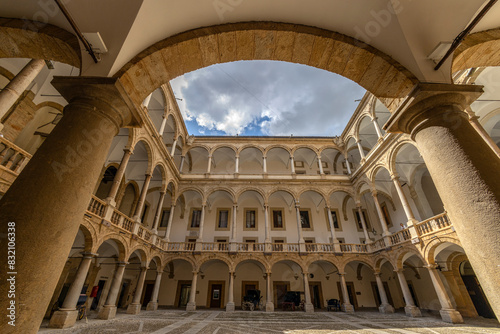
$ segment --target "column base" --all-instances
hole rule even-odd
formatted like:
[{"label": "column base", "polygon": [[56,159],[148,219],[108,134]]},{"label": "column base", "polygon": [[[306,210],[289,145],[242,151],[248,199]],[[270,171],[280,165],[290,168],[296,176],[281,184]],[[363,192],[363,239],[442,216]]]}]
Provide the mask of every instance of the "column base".
[{"label": "column base", "polygon": [[314,307],[312,303],[306,303],[304,306],[304,311],[307,313],[314,313]]},{"label": "column base", "polygon": [[131,303],[127,308],[127,314],[139,314],[141,310],[141,304],[137,304]]},{"label": "column base", "polygon": [[406,306],[405,308],[405,312],[407,316],[412,317],[420,317],[422,316],[421,312],[419,308],[415,306]]},{"label": "column base", "polygon": [[383,304],[379,306],[379,312],[384,314],[393,313],[395,312],[395,310],[393,306],[389,304]]},{"label": "column base", "polygon": [[156,302],[152,302],[150,301],[147,305],[146,310],[150,310],[155,311],[158,309],[158,303]]},{"label": "column base", "polygon": [[344,303],[341,307],[342,311],[348,313],[354,313],[354,308],[352,304],[346,304]]},{"label": "column base", "polygon": [[441,317],[444,322],[453,323],[462,323],[464,322],[462,317],[460,313],[454,309],[441,309],[440,312]]},{"label": "column base", "polygon": [[53,314],[50,320],[49,325],[50,328],[58,328],[60,329],[72,327],[75,323],[78,315],[78,311],[76,309],[74,310],[62,310],[60,309]]},{"label": "column base", "polygon": [[114,319],[116,315],[117,309],[117,307],[113,305],[104,305],[101,309],[98,315],[98,318],[101,319],[105,320]]},{"label": "column base", "polygon": [[266,312],[274,312],[274,306],[273,302],[266,302],[265,309]]},{"label": "column base", "polygon": [[234,302],[228,302],[226,305],[226,312],[234,312],[235,310],[235,306]]},{"label": "column base", "polygon": [[194,303],[189,302],[186,306],[186,311],[195,311],[196,309],[196,304]]}]

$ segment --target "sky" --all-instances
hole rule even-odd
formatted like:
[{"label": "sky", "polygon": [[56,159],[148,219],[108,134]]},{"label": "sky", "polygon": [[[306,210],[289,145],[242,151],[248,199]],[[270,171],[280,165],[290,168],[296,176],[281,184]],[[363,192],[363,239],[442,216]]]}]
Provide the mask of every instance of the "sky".
[{"label": "sky", "polygon": [[170,82],[186,124],[189,134],[197,136],[225,135],[234,136],[336,136],[341,134],[357,106],[366,91],[355,83],[336,74],[304,65],[275,61],[240,61],[230,63],[218,64],[197,70],[176,78]]}]

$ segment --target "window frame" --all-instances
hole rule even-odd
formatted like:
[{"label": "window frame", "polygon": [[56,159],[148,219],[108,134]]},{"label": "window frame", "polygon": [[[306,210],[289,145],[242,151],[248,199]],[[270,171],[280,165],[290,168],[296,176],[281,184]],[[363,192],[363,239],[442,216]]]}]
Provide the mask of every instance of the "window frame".
[{"label": "window frame", "polygon": [[[257,231],[258,229],[258,209],[256,208],[245,208],[243,214],[243,230],[246,231]],[[247,227],[247,212],[249,212],[250,211],[254,211],[255,213],[255,227]]]},{"label": "window frame", "polygon": [[[274,208],[270,208],[271,226],[271,230],[274,231],[284,231],[286,230],[285,219],[285,212],[284,208],[280,208],[272,207]],[[282,227],[275,227],[274,224],[274,215],[273,211],[281,211],[282,223]]]},{"label": "window frame", "polygon": [[[193,207],[190,209],[190,213],[188,222],[188,226],[187,230],[199,230],[199,227],[201,223],[201,219],[202,209],[201,207]],[[200,220],[197,227],[192,227],[192,223],[193,215],[194,211],[200,211]]]},{"label": "window frame", "polygon": [[[231,218],[232,215],[231,208],[217,208],[217,211],[215,225],[215,230],[218,231],[229,231],[232,223]],[[220,227],[219,222],[220,224],[220,215],[221,211],[227,211],[228,213],[227,222],[227,226],[226,228]]]},{"label": "window frame", "polygon": [[[333,212],[335,212],[337,219],[337,223],[338,227],[334,227],[334,230],[339,232],[343,231],[342,228],[341,220],[339,210],[335,208],[331,208],[330,210],[332,213],[332,221],[333,219]],[[325,208],[325,216],[327,228],[328,231],[331,231],[328,216],[328,208]],[[334,221],[333,222],[334,224]]]},{"label": "window frame", "polygon": [[302,224],[302,220],[301,223],[301,227],[302,231],[312,231],[314,230],[313,225],[313,223],[311,211],[309,208],[299,208],[299,216],[302,217],[301,214],[301,212],[306,211],[308,215],[309,221],[309,227],[303,227]]}]

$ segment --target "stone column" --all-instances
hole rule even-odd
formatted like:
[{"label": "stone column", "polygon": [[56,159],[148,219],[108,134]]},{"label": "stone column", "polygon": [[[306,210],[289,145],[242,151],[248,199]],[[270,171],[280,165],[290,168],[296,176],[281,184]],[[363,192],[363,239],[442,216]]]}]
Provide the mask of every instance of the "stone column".
[{"label": "stone column", "polygon": [[136,222],[141,222],[141,217],[144,207],[145,201],[152,176],[151,174],[146,174],[145,176],[145,180],[143,185],[139,199],[135,212],[134,217],[133,217]]},{"label": "stone column", "polygon": [[270,243],[271,241],[270,235],[270,231],[269,212],[269,207],[266,203],[264,206],[265,230],[265,243]]},{"label": "stone column", "polygon": [[266,275],[266,312],[274,312],[273,294],[271,278],[271,272],[267,272]]},{"label": "stone column", "polygon": [[[482,287],[497,317],[500,318],[500,291],[498,285],[500,274],[500,266],[492,265],[491,260],[500,258],[500,248],[498,244],[500,228],[500,179],[497,174],[500,169],[500,159],[471,125],[464,110],[478,97],[482,94],[482,87],[473,85],[419,84],[411,94],[409,102],[396,111],[389,120],[386,127],[388,131],[411,133],[418,147],[458,236]],[[470,224],[470,222],[481,222],[477,224]]]},{"label": "stone column", "polygon": [[167,119],[167,117],[165,113],[162,116],[162,122],[160,128],[158,132],[161,137],[163,137],[163,133],[166,125]]},{"label": "stone column", "polygon": [[361,143],[362,142],[358,139],[356,142],[358,149],[360,153],[361,159],[361,163],[363,163],[366,159],[366,157],[363,149]]},{"label": "stone column", "polygon": [[174,212],[175,208],[175,204],[172,203],[171,206],[169,216],[169,218],[166,230],[165,237],[165,241],[169,242],[170,233],[173,222]]},{"label": "stone column", "polygon": [[408,185],[410,195],[416,207],[421,221],[427,218],[426,214],[421,202],[417,192],[416,191],[414,187],[409,184]]},{"label": "stone column", "polygon": [[304,288],[305,298],[305,302],[304,306],[305,310],[306,313],[310,313],[314,312],[314,307],[312,303],[311,302],[310,290],[308,280],[308,272],[304,272],[303,275]]},{"label": "stone column", "polygon": [[235,174],[239,174],[239,157],[240,156],[236,155],[235,160]]},{"label": "stone column", "polygon": [[179,171],[182,175],[183,171],[182,172],[183,168],[185,160],[185,156],[183,155],[182,154],[179,168]]},{"label": "stone column", "polygon": [[115,175],[112,186],[110,190],[106,199],[106,200],[112,207],[116,206],[116,196],[125,171],[130,158],[133,152],[129,149],[124,149],[124,154],[123,154],[121,162],[116,174]]},{"label": "stone column", "polygon": [[177,138],[176,138],[173,143],[172,148],[170,153],[172,157],[174,156],[176,147],[178,140]]},{"label": "stone column", "polygon": [[348,175],[351,175],[352,173],[350,166],[350,162],[348,160],[347,156],[345,156],[345,161],[347,169]]},{"label": "stone column", "polygon": [[491,137],[480,123],[478,120],[480,116],[476,116],[474,112],[468,107],[466,110],[469,116],[469,121],[471,125],[480,135],[485,141],[492,150],[500,157],[500,149],[492,139]]},{"label": "stone column", "polygon": [[334,225],[332,216],[331,212],[331,208],[327,206],[326,209],[327,209],[327,213],[330,229],[333,247],[335,252],[340,252],[340,247],[339,242],[336,236],[335,226]]},{"label": "stone column", "polygon": [[291,173],[294,174],[295,174],[294,158],[292,155],[290,158],[291,169]]},{"label": "stone column", "polygon": [[142,306],[141,301],[140,303],[141,298],[148,267],[141,267],[141,272],[139,276],[138,281],[133,299],[131,304],[128,305],[127,312],[129,314],[139,314]]},{"label": "stone column", "polygon": [[304,239],[303,239],[301,223],[300,210],[300,205],[298,201],[297,200],[295,205],[296,211],[297,228],[298,232],[298,243],[304,243]]},{"label": "stone column", "polygon": [[153,94],[150,94],[143,100],[142,105],[143,106],[147,108],[150,102],[152,95]]},{"label": "stone column", "polygon": [[158,298],[161,281],[162,275],[162,271],[158,271],[157,274],[153,290],[151,299],[147,306],[146,310],[157,310],[158,308]]},{"label": "stone column", "polygon": [[231,242],[236,242],[236,238],[237,218],[237,208],[238,208],[236,203],[234,203],[232,209],[232,215],[231,238]]},{"label": "stone column", "polygon": [[369,243],[372,241],[369,236],[368,233],[366,224],[363,214],[361,204],[357,203],[356,207],[359,215],[363,231],[365,238],[365,243]]},{"label": "stone column", "polygon": [[347,313],[351,313],[355,311],[353,306],[350,302],[345,278],[346,273],[339,273],[340,281],[342,296],[344,302],[342,305],[342,310]]},{"label": "stone column", "polygon": [[200,219],[199,234],[198,238],[198,242],[203,242],[203,232],[204,226],[205,210],[206,204],[202,204],[202,209]]},{"label": "stone column", "polygon": [[319,169],[320,171],[320,175],[323,175],[324,174],[324,170],[323,170],[321,157],[319,154],[317,158],[318,159]]},{"label": "stone column", "polygon": [[[375,205],[375,206],[377,213],[379,219],[383,230],[383,236],[386,237],[390,236],[391,234],[388,229],[387,223],[384,216],[377,196],[378,194],[376,190],[372,190],[371,192]],[[390,242],[389,244],[386,245],[390,245]]]},{"label": "stone column", "polygon": [[399,181],[399,177],[397,175],[393,174],[392,173],[391,178],[392,180],[396,189],[404,210],[408,221],[407,226],[410,227],[417,223],[417,221],[415,218],[411,208],[404,193],[400,183]]},{"label": "stone column", "polygon": [[[462,316],[469,317],[477,317],[478,315],[473,304],[470,299],[468,292],[463,283],[458,281],[458,280],[462,278],[455,276],[454,271],[450,270],[446,271],[442,271],[441,273],[445,278],[451,291],[456,304],[456,308]],[[462,291],[461,286],[464,286]]]},{"label": "stone column", "polygon": [[[16,301],[22,301],[22,315],[16,319],[16,330],[22,333],[36,333],[38,330],[69,253],[105,161],[114,136],[122,126],[136,126],[137,109],[129,109],[133,104],[125,93],[118,78],[55,77],[52,83],[69,103],[65,108],[64,116],[38,150],[0,201],[0,235],[7,235],[9,228],[15,223],[16,228],[16,259],[30,259],[16,262]],[[8,296],[10,286],[7,282],[7,271],[3,269],[0,273],[0,296]],[[0,248],[7,259],[8,238],[0,238]],[[9,299],[4,297],[0,299],[1,309],[7,310]]]},{"label": "stone column", "polygon": [[162,190],[160,193],[160,195],[159,199],[155,216],[153,226],[153,230],[152,228],[153,233],[157,233],[157,229],[159,224],[159,220],[161,219],[162,212],[164,199],[165,197],[166,191]]},{"label": "stone column", "polygon": [[116,314],[117,306],[116,306],[118,294],[120,290],[126,264],[126,262],[119,262],[115,271],[113,279],[105,304],[100,311],[98,317],[105,320],[115,318]]},{"label": "stone column", "polygon": [[461,315],[458,311],[454,309],[439,274],[436,269],[437,265],[432,264],[427,266],[432,282],[440,303],[441,307],[440,313],[443,321],[451,323],[463,323],[463,319]]},{"label": "stone column", "polygon": [[383,141],[383,136],[382,131],[379,124],[378,125],[377,119],[379,118],[375,117],[373,118],[371,118],[371,120],[373,124],[377,134],[379,143],[380,142]]},{"label": "stone column", "polygon": [[382,313],[394,313],[395,311],[393,306],[389,304],[388,300],[381,277],[380,278],[381,274],[380,272],[376,272],[374,273],[376,280],[377,286],[379,293],[381,301],[381,305],[379,307],[379,312]]},{"label": "stone column", "polygon": [[212,161],[212,155],[209,155],[208,158],[207,170],[206,174],[210,174]]},{"label": "stone column", "polygon": [[395,270],[396,274],[397,273],[401,288],[404,298],[406,304],[405,308],[405,312],[407,316],[414,317],[421,317],[421,312],[419,308],[415,306],[415,304],[410,291],[404,274],[404,270],[402,269]]},{"label": "stone column", "polygon": [[68,291],[65,299],[60,309],[54,313],[50,320],[49,327],[54,328],[65,328],[72,327],[76,321],[78,313],[76,306],[82,290],[92,259],[98,254],[84,253],[83,257],[73,281]]},{"label": "stone column", "polygon": [[263,173],[266,174],[267,174],[267,157],[265,156],[263,156]]},{"label": "stone column", "polygon": [[234,272],[229,272],[229,277],[228,296],[228,301],[226,305],[226,312],[234,312],[235,308],[234,299]]},{"label": "stone column", "polygon": [[197,271],[193,271],[193,276],[192,281],[190,294],[189,299],[189,301],[186,307],[186,311],[195,311],[196,309],[196,290],[198,273]]},{"label": "stone column", "polygon": [[42,59],[32,59],[3,89],[0,93],[0,132],[4,126],[1,122],[2,118],[7,114],[10,109],[29,86],[44,67],[45,61]]}]

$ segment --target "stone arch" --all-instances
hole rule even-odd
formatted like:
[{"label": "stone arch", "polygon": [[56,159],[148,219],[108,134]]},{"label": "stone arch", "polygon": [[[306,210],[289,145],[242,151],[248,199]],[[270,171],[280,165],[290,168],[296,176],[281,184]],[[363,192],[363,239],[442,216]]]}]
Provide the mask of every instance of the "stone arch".
[{"label": "stone arch", "polygon": [[301,144],[303,145],[298,145],[293,147],[291,150],[291,154],[294,155],[297,150],[302,149],[308,149],[312,151],[317,155],[319,154],[319,150],[315,147],[309,145]]},{"label": "stone arch", "polygon": [[285,255],[280,255],[270,261],[269,264],[270,269],[272,269],[273,266],[278,263],[287,261],[291,262],[295,264],[300,268],[302,272],[307,272],[303,262],[298,260],[294,258],[290,258]]},{"label": "stone arch", "polygon": [[262,190],[261,188],[255,187],[245,187],[241,189],[235,194],[236,203],[237,202],[239,202],[239,199],[242,194],[248,191],[253,191],[261,195],[262,199],[263,199],[264,203],[267,203],[268,197],[266,197],[266,195]]},{"label": "stone arch", "polygon": [[288,147],[284,145],[278,144],[274,144],[269,146],[264,149],[264,156],[267,156],[268,152],[273,149],[275,148],[279,148],[283,149],[289,153],[291,157],[291,149]]},{"label": "stone arch", "polygon": [[445,243],[449,243],[454,244],[463,248],[463,247],[459,239],[457,238],[452,237],[448,236],[444,236],[442,237],[436,238],[427,243],[426,244],[422,250],[423,256],[426,262],[430,264],[434,264],[435,262],[435,252],[437,247]]},{"label": "stone arch", "polygon": [[236,154],[238,153],[238,149],[233,145],[225,144],[222,144],[212,147],[210,151],[209,152],[210,155],[213,155],[218,149],[225,148],[231,149]]},{"label": "stone arch", "polygon": [[338,269],[340,264],[340,261],[334,261],[338,259],[335,257],[329,258],[325,258],[320,255],[315,255],[317,256],[309,256],[304,263],[304,267],[308,268],[314,263],[319,262],[321,261],[326,262],[334,266]]},{"label": "stone arch", "polygon": [[354,137],[360,139],[360,132],[359,134],[361,124],[363,120],[367,117],[371,120],[372,118],[368,111],[365,111],[356,117],[354,128]]},{"label": "stone arch", "polygon": [[[114,76],[120,78],[132,100],[138,104],[156,87],[182,74],[218,63],[255,59],[282,60],[312,66],[338,74],[350,79],[380,98],[400,98],[407,95],[418,81],[414,75],[391,57],[363,42],[339,33],[318,28],[296,24],[269,22],[240,22],[200,28],[177,34],[160,41],[142,51],[118,71]],[[222,48],[214,47],[214,39],[218,41]]]},{"label": "stone arch", "polygon": [[125,261],[127,260],[126,255],[128,254],[129,244],[128,240],[123,236],[120,234],[114,233],[110,233],[101,237],[99,241],[95,243],[94,248],[91,253],[97,253],[97,252],[101,245],[103,245],[105,241],[110,241],[110,240],[115,242],[118,248],[118,261]]},{"label": "stone arch", "polygon": [[192,191],[197,192],[201,197],[203,203],[206,199],[205,195],[202,189],[192,186],[191,187],[187,187],[182,189],[183,190],[179,190],[177,195],[175,198],[175,203],[185,192],[189,191]]},{"label": "stone arch", "polygon": [[303,189],[297,194],[298,197],[296,198],[300,200],[300,198],[304,193],[309,192],[314,192],[320,195],[327,204],[327,195],[320,189],[312,187]]},{"label": "stone arch", "polygon": [[206,198],[208,199],[213,193],[220,191],[225,192],[229,194],[233,201],[233,203],[236,203],[236,195],[234,191],[230,188],[222,186],[217,186],[217,187],[209,189],[206,194]]},{"label": "stone arch", "polygon": [[295,193],[290,189],[283,188],[279,187],[271,189],[268,193],[267,199],[268,199],[275,193],[281,191],[285,192],[291,195],[294,200],[294,201],[298,201],[299,198],[296,193]]},{"label": "stone arch", "polygon": [[237,155],[238,155],[244,150],[250,148],[254,148],[262,152],[263,156],[265,151],[263,147],[253,144],[245,144],[237,149]]},{"label": "stone arch", "polygon": [[385,164],[381,162],[378,162],[371,170],[371,171],[368,176],[368,178],[375,186],[375,180],[376,176],[381,169],[386,169],[390,176],[392,174],[391,169]]},{"label": "stone arch", "polygon": [[397,143],[390,151],[388,157],[388,165],[389,163],[388,169],[389,173],[391,174],[397,173],[396,166],[396,159],[399,152],[406,144],[414,146],[417,151],[419,150],[415,142],[409,138]]},{"label": "stone arch", "polygon": [[144,136],[141,136],[136,138],[136,140],[133,145],[133,150],[135,150],[136,146],[141,142],[144,146],[146,150],[148,157],[147,173],[152,173],[154,169],[153,166],[153,161],[156,161],[154,152],[152,148],[155,146],[150,143],[148,138]]},{"label": "stone arch", "polygon": [[165,163],[161,160],[155,162],[154,166],[151,171],[154,172],[154,171],[158,166],[162,177],[162,189],[166,189],[167,185],[168,187],[167,179],[168,175],[167,171],[168,169],[165,164]]},{"label": "stone arch", "polygon": [[392,258],[385,254],[378,254],[374,259],[374,268],[376,271],[380,271],[382,266],[385,262],[388,262],[394,268],[396,268],[397,267]]},{"label": "stone arch", "polygon": [[50,101],[45,101],[40,103],[35,106],[35,110],[37,111],[42,108],[45,107],[50,107],[57,110],[62,113],[63,113],[64,109],[64,107],[60,104],[56,102]]},{"label": "stone arch", "polygon": [[500,55],[498,51],[500,48],[500,28],[493,29],[482,31],[468,35],[465,38],[460,45],[455,51],[453,56],[452,73],[462,70],[475,67],[486,66],[500,66]]},{"label": "stone arch", "polygon": [[173,261],[178,260],[184,261],[190,264],[191,264],[193,272],[199,270],[195,261],[190,257],[185,256],[181,255],[173,255],[171,256],[167,256],[164,260],[164,266],[166,266]]},{"label": "stone arch", "polygon": [[137,245],[133,247],[132,247],[126,255],[125,260],[127,260],[128,261],[131,256],[136,252],[139,254],[139,257],[141,261],[141,265],[146,265],[150,262],[149,259],[149,251],[144,248],[143,245]]},{"label": "stone arch", "polygon": [[[353,262],[359,262],[365,265],[371,270],[375,273],[375,267],[374,262],[370,261],[368,257],[363,257],[349,256],[341,261],[339,269],[339,271],[344,272],[345,272],[345,267],[349,264]],[[354,268],[355,273],[356,272],[356,268]]]},{"label": "stone arch", "polygon": [[171,183],[172,185],[172,192],[170,194],[172,199],[174,199],[177,192],[177,185],[174,178],[170,178],[166,181],[165,185],[166,184],[165,190],[167,191]]},{"label": "stone arch", "polygon": [[326,145],[319,147],[317,150],[320,157],[324,150],[331,149],[339,151],[339,154],[341,150],[338,146],[334,145]]},{"label": "stone arch", "polygon": [[96,235],[96,231],[92,228],[92,232],[91,229],[91,225],[93,228],[93,224],[89,224],[90,226],[88,226],[82,224],[79,226],[79,230],[83,233],[85,241],[84,247],[84,251],[86,252],[90,252],[94,249],[94,245],[97,241]]},{"label": "stone arch", "polygon": [[4,18],[0,18],[0,33],[3,37],[0,47],[0,58],[18,58],[41,59],[52,60],[63,63],[68,64],[77,68],[81,68],[81,52],[79,42],[75,35],[65,30],[50,24],[22,19]]},{"label": "stone arch", "polygon": [[271,267],[270,267],[268,262],[258,258],[254,257],[250,258],[243,258],[238,261],[234,261],[234,268],[235,272],[236,270],[240,264],[249,263],[256,263],[256,265],[260,267],[263,271],[263,273],[266,273],[271,271]]},{"label": "stone arch", "polygon": [[233,263],[228,259],[222,256],[213,257],[211,256],[207,256],[209,257],[200,258],[197,262],[197,271],[199,271],[203,265],[213,261],[217,261],[225,263],[228,267],[229,272],[234,272],[235,267]]},{"label": "stone arch", "polygon": [[395,255],[396,257],[396,266],[393,268],[401,269],[403,268],[403,264],[405,260],[413,255],[417,256],[425,265],[427,263],[424,257],[415,249],[406,247],[402,247]]},{"label": "stone arch", "polygon": [[160,254],[155,254],[157,255],[153,255],[149,260],[147,265],[150,266],[151,262],[155,262],[157,269],[159,269],[163,270],[164,265],[165,265],[162,260]]},{"label": "stone arch", "polygon": [[346,195],[342,203],[342,213],[345,221],[348,221],[347,210],[347,206],[349,199],[352,199],[355,204],[356,204],[356,202],[355,197],[353,197],[350,195]]},{"label": "stone arch", "polygon": [[[386,198],[389,203],[390,203],[393,210],[394,211],[396,211],[396,207],[394,202],[390,196],[390,195],[383,191],[379,190],[377,190],[377,194]],[[366,192],[371,192],[371,190],[367,189],[360,193],[360,198],[362,198],[364,194],[368,193]]]},{"label": "stone arch", "polygon": [[8,81],[12,81],[13,78],[14,80],[15,75],[16,74],[14,74],[5,68],[1,66],[0,67],[0,76],[2,76],[8,80]]}]

